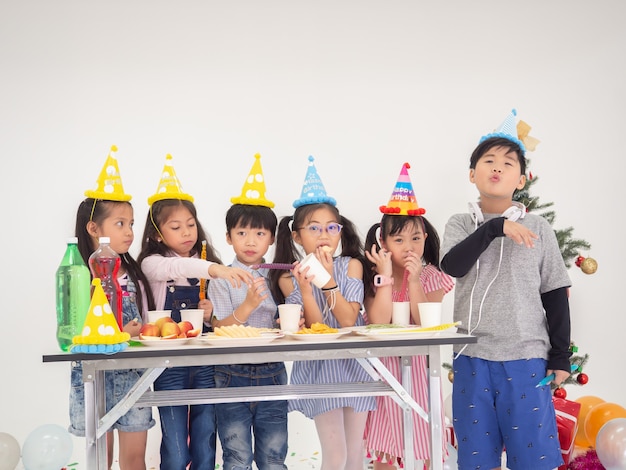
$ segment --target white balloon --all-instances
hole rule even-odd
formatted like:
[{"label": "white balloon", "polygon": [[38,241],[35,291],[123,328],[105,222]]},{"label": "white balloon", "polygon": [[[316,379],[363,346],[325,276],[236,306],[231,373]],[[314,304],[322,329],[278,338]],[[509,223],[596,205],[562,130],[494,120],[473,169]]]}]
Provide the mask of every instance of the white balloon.
[{"label": "white balloon", "polygon": [[47,424],[39,427],[31,432],[24,443],[22,450],[22,461],[26,470],[58,470],[66,465],[71,457],[73,445],[71,437],[65,428],[55,424]]},{"label": "white balloon", "polygon": [[606,422],[599,430],[596,437],[596,450],[598,458],[606,470],[619,470],[626,469],[626,418],[616,418]]},{"label": "white balloon", "polygon": [[11,435],[0,431],[0,470],[14,470],[18,465],[20,458],[20,446],[18,441]]}]

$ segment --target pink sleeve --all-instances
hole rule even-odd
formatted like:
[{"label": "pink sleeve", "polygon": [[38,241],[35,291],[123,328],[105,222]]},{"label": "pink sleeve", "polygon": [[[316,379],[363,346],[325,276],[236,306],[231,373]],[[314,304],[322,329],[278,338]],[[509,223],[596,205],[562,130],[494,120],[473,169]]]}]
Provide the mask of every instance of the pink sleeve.
[{"label": "pink sleeve", "polygon": [[444,294],[449,292],[454,288],[454,283],[451,277],[434,267],[433,265],[429,264],[424,267],[420,276],[425,293],[428,293],[439,290],[443,290]]}]

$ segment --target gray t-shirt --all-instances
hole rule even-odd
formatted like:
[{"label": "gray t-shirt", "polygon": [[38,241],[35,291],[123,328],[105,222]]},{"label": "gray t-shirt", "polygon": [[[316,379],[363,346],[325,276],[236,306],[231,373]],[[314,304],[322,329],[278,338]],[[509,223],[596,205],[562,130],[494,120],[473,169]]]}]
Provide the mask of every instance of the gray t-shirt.
[{"label": "gray t-shirt", "polygon": [[[462,322],[458,332],[474,334],[478,339],[478,343],[467,345],[462,354],[492,361],[505,361],[532,358],[547,358],[550,347],[546,319],[540,295],[562,287],[569,287],[571,283],[552,227],[542,216],[527,214],[518,221],[539,236],[533,249],[517,244],[505,236],[494,239],[480,256],[478,261],[467,274],[456,280],[454,307],[454,320]],[[456,214],[451,217],[445,227],[442,245],[441,257],[475,230],[475,224],[470,214]],[[501,216],[498,214],[484,214],[485,221]],[[454,347],[458,353],[464,345]]]}]

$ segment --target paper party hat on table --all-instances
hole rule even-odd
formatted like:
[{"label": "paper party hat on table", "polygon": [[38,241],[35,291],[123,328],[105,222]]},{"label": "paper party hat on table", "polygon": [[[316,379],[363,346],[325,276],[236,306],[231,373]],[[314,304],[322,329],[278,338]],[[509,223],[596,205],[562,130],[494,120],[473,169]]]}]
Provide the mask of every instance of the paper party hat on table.
[{"label": "paper party hat on table", "polygon": [[94,288],[90,305],[81,334],[74,336],[71,351],[75,353],[110,353],[122,351],[127,347],[130,339],[129,333],[120,331],[115,316],[104,292],[99,278],[95,278],[91,281]]},{"label": "paper party hat on table", "polygon": [[261,156],[257,153],[255,156],[255,160],[247,178],[244,183],[240,197],[231,197],[231,202],[234,204],[238,204],[264,206],[272,209],[275,205],[274,202],[267,200],[265,197],[266,186],[260,161]]},{"label": "paper party hat on table", "polygon": [[173,157],[169,154],[167,154],[165,163],[156,192],[148,198],[148,204],[151,206],[154,202],[166,199],[172,199],[185,200],[193,202],[194,198],[190,195],[184,192],[172,164]]},{"label": "paper party hat on table", "polygon": [[89,198],[113,201],[131,201],[131,196],[125,193],[123,187],[117,160],[112,154],[117,151],[117,147],[113,145],[96,182],[95,189],[85,190],[85,195]]},{"label": "paper party hat on table", "polygon": [[479,142],[481,143],[487,139],[499,137],[507,139],[518,145],[524,154],[526,150],[524,143],[519,139],[515,118],[517,114],[516,109],[512,109],[510,113],[494,132],[482,136]]},{"label": "paper party hat on table", "polygon": [[392,215],[419,216],[425,214],[426,210],[419,207],[408,172],[410,165],[404,162],[397,181],[387,205],[383,205],[379,208],[382,213]]},{"label": "paper party hat on table", "polygon": [[328,195],[314,165],[314,158],[310,155],[308,158],[309,162],[302,190],[300,198],[293,202],[293,207],[297,208],[304,205],[326,203],[335,206],[336,204],[336,200]]}]

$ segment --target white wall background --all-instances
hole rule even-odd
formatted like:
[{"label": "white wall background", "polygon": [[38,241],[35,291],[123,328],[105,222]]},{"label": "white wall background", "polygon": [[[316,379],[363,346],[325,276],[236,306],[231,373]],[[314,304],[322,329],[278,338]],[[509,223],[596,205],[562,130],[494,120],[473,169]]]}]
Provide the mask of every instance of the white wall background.
[{"label": "white wall background", "polygon": [[[0,0],[0,128],[4,197],[0,241],[3,251],[0,428],[22,442],[39,424],[67,424],[68,366],[42,363],[41,354],[55,352],[54,274],[73,229],[76,206],[96,180],[111,144],[119,146],[118,159],[126,191],[132,195],[136,221],[135,255],[138,251],[147,209],[146,198],[155,190],[166,153],[173,153],[176,170],[186,190],[195,196],[201,220],[226,262],[234,255],[224,240],[223,217],[231,196],[238,195],[256,152],[261,152],[268,192],[280,217],[291,212],[291,202],[299,196],[308,154],[316,157],[317,168],[329,193],[337,198],[341,211],[356,222],[363,234],[379,217],[378,206],[387,202],[402,163],[408,160],[418,201],[441,234],[447,218],[477,196],[467,177],[468,158],[479,137],[499,124],[513,106],[533,128],[531,134],[543,141],[531,158],[530,170],[540,178],[532,192],[544,202],[552,201],[557,214],[555,228],[575,227],[574,236],[589,241],[600,270],[591,277],[571,268],[572,337],[584,353],[590,353],[588,386],[568,388],[569,396],[593,395],[626,406],[620,347],[623,343],[621,291],[625,257],[620,235],[624,164],[626,7],[622,0],[571,0],[504,2],[495,0],[442,2],[349,0],[337,1],[153,1]],[[291,468],[311,468],[309,457],[317,451],[312,424],[292,415],[292,449],[302,460],[292,460]],[[158,431],[151,432],[148,462],[158,462]],[[84,462],[83,440],[75,439],[74,461]]]}]

